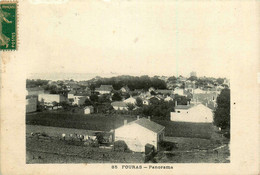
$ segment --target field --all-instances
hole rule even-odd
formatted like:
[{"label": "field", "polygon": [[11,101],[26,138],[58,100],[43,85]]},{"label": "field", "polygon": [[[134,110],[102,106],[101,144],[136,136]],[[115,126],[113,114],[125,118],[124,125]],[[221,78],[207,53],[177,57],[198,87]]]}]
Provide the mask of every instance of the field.
[{"label": "field", "polygon": [[[101,131],[109,131],[113,129],[117,128],[123,125],[125,118],[129,122],[135,120],[137,116],[125,115],[109,115],[95,114],[89,115],[77,114],[73,114],[54,112],[40,112],[42,113],[26,114],[26,125],[37,125],[58,127],[79,129]],[[156,120],[156,122],[166,127],[165,134],[166,136],[177,137],[205,138],[207,139],[211,138],[212,130],[212,124],[196,123],[170,122],[170,121]]]},{"label": "field", "polygon": [[160,120],[156,120],[155,122],[164,126],[165,126],[165,134],[166,136],[177,137],[184,137],[197,138],[210,139],[213,131],[213,127],[212,124],[204,123],[196,123],[178,122],[166,121]]},{"label": "field", "polygon": [[[125,118],[129,122],[135,120],[136,116],[123,115],[119,116],[113,115],[114,116],[96,115],[98,114],[91,115],[71,114],[52,112],[45,112],[41,113],[27,114],[26,119],[26,159],[26,163],[113,163],[144,163],[144,156],[142,153],[118,152],[109,149],[87,146],[68,142],[53,138],[56,137],[60,137],[62,133],[70,134],[71,133],[76,133],[86,135],[92,135],[96,131],[109,131],[122,125]],[[210,124],[194,123],[187,123],[156,120],[156,122],[166,127],[166,136],[164,140],[174,146],[171,150],[161,149],[150,163],[203,163],[219,163],[217,162],[225,163],[229,162],[229,156],[230,156],[228,144],[229,140],[223,137],[217,130],[218,129]],[[35,132],[45,133],[51,137],[51,139],[37,139],[30,136],[31,132],[37,133]],[[225,146],[217,151],[213,150],[224,145]]]},{"label": "field", "polygon": [[82,129],[100,131],[109,131],[112,129],[119,127],[123,125],[125,118],[128,122],[132,121],[136,119],[136,117],[131,116],[127,115],[123,116],[115,115],[111,115],[107,116],[102,114],[93,114],[89,115],[79,114],[73,114],[57,112],[42,112],[40,113],[27,114],[26,117],[26,124],[35,125],[51,126],[56,127]]},{"label": "field", "polygon": [[[73,142],[60,140],[56,138],[52,137],[47,139],[32,137],[27,134],[26,141],[26,162],[30,164],[37,163],[144,163],[144,153],[125,152],[121,152],[113,151],[113,149],[102,148],[87,146]],[[169,151],[161,149],[149,163],[226,163],[230,162],[229,159],[230,156],[228,144],[215,144],[210,140],[206,139],[194,138],[172,137],[166,137],[164,141],[173,143],[175,147]],[[47,127],[40,126],[36,128],[45,130],[51,127]],[[217,151],[213,151],[218,147]]]},{"label": "field", "polygon": [[143,154],[139,153],[116,152],[110,149],[101,148],[86,146],[80,146],[72,145],[68,144],[63,141],[55,139],[51,140],[39,140],[34,138],[26,137],[26,163],[84,163],[108,163],[112,162],[119,163],[143,163],[144,159]]}]

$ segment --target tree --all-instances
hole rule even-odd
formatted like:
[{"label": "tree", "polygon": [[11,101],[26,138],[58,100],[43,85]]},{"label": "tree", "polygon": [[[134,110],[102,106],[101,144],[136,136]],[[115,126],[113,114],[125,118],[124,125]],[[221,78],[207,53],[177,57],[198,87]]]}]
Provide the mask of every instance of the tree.
[{"label": "tree", "polygon": [[143,102],[141,98],[139,97],[137,97],[136,100],[136,104],[138,107],[142,107],[143,106]]},{"label": "tree", "polygon": [[107,94],[103,94],[102,96],[101,94],[98,100],[98,102],[102,104],[103,103],[110,102],[110,96]]},{"label": "tree", "polygon": [[58,106],[59,105],[58,102],[54,101],[52,103],[53,106]]},{"label": "tree", "polygon": [[62,109],[68,110],[66,109],[70,109],[70,103],[67,101],[63,101],[59,104],[64,108]]},{"label": "tree", "polygon": [[184,96],[181,96],[176,94],[175,97],[175,102],[177,100],[178,105],[187,105],[187,102],[191,100],[190,99]]},{"label": "tree", "polygon": [[224,79],[223,78],[219,78],[216,80],[218,84],[223,84],[224,83]]},{"label": "tree", "polygon": [[176,83],[177,79],[175,76],[170,77],[168,78],[168,82]]},{"label": "tree", "polygon": [[85,103],[86,106],[91,106],[92,104],[92,102],[88,99],[86,99],[84,103]]},{"label": "tree", "polygon": [[92,83],[89,87],[92,92],[96,91],[95,90],[95,85],[93,84]]},{"label": "tree", "polygon": [[115,92],[112,97],[112,100],[115,101],[121,101],[122,99],[121,95],[117,92]]},{"label": "tree", "polygon": [[188,79],[191,81],[193,81],[197,80],[197,77],[196,76],[192,76]]},{"label": "tree", "polygon": [[156,95],[156,94],[153,90],[149,93],[152,95]]},{"label": "tree", "polygon": [[128,110],[132,111],[135,107],[135,105],[131,103],[127,103],[126,106],[127,104]]},{"label": "tree", "polygon": [[157,105],[161,102],[160,101],[158,98],[154,97],[151,97],[153,98],[150,98],[150,103],[153,105]]},{"label": "tree", "polygon": [[90,100],[94,102],[97,102],[99,98],[98,99],[98,95],[94,94],[93,93],[90,97]]},{"label": "tree", "polygon": [[217,98],[217,107],[214,112],[214,124],[222,129],[230,129],[230,89],[226,89],[228,88],[224,89],[223,89],[220,94]]}]

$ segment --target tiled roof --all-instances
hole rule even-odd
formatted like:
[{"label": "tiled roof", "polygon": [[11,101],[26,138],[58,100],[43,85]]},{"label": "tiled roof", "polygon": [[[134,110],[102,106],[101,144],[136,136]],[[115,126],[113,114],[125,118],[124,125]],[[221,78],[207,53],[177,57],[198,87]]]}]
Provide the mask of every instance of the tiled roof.
[{"label": "tiled roof", "polygon": [[150,119],[142,118],[141,119],[133,121],[133,123],[135,123],[148,129],[156,133],[160,132],[161,130],[165,128],[165,127],[154,122],[149,120]]},{"label": "tiled roof", "polygon": [[165,94],[169,93],[169,94],[173,93],[173,90],[163,89],[159,89],[155,91],[159,93]]},{"label": "tiled roof", "polygon": [[27,91],[41,91],[45,90],[41,87],[35,87],[31,88],[26,88]]},{"label": "tiled roof", "polygon": [[109,91],[113,90],[113,86],[111,85],[101,85],[99,89],[98,87],[97,90],[104,90]]},{"label": "tiled roof", "polygon": [[74,96],[89,96],[88,93],[82,92],[84,93],[75,93]]},{"label": "tiled roof", "polygon": [[195,105],[189,104],[191,105],[179,105],[175,106],[175,109],[189,109]]},{"label": "tiled roof", "polygon": [[77,92],[73,90],[68,93],[69,94],[75,94]]},{"label": "tiled roof", "polygon": [[115,101],[117,102],[112,102],[111,104],[112,106],[123,107],[127,107],[126,103],[119,101]]}]

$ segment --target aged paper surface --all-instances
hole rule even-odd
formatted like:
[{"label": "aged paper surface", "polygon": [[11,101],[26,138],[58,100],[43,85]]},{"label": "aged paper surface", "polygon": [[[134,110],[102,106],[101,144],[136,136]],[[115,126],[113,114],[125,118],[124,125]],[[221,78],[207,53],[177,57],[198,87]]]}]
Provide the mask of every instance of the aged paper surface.
[{"label": "aged paper surface", "polygon": [[[164,174],[259,174],[259,99],[259,76],[260,69],[259,62],[259,37],[260,32],[259,1],[170,1],[98,0],[89,1],[73,0],[56,1],[52,0],[20,0],[17,7],[18,24],[17,22],[18,45],[14,51],[7,50],[1,51],[1,174],[8,174]],[[230,163],[163,163],[162,166],[173,166],[173,169],[121,169],[122,165],[130,165],[130,164],[117,163],[43,164],[26,164],[26,133],[25,112],[26,80],[33,75],[37,78],[48,79],[55,77],[59,79],[68,78],[68,74],[77,74],[106,76],[111,75],[147,75],[151,76],[158,75],[186,75],[195,70],[200,76],[226,77],[230,79],[231,101],[231,129],[230,152]],[[116,169],[110,168],[115,165],[121,168]],[[143,165],[137,163],[132,165]]]}]

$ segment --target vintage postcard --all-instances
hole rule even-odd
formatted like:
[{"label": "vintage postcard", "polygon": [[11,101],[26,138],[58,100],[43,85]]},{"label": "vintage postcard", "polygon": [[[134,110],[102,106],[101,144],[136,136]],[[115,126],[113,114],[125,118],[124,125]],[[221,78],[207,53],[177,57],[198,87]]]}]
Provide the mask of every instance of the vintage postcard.
[{"label": "vintage postcard", "polygon": [[17,174],[171,174],[259,174],[259,101],[259,95],[260,81],[256,78],[260,71],[259,63],[260,1],[212,1],[102,0],[21,0],[21,1],[0,1],[1,67],[1,171],[2,175]]}]

